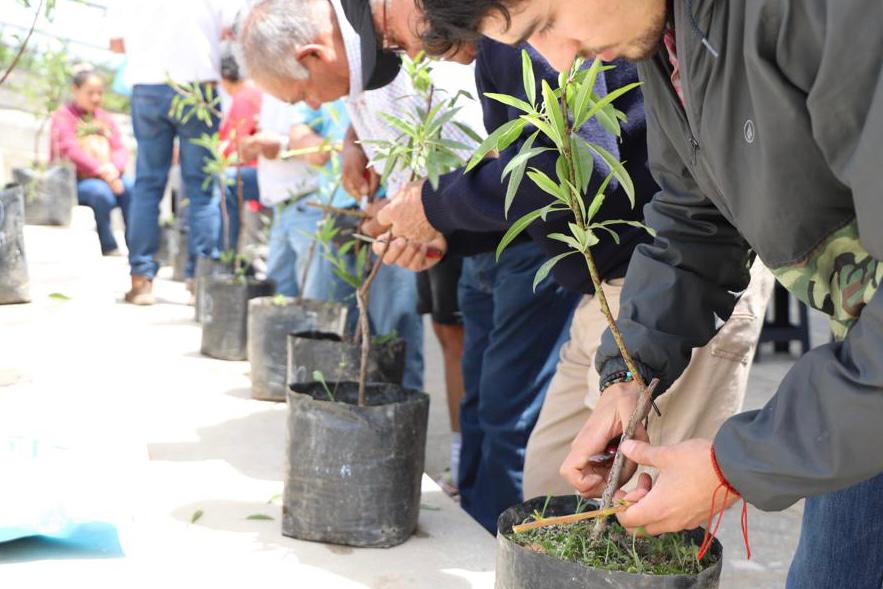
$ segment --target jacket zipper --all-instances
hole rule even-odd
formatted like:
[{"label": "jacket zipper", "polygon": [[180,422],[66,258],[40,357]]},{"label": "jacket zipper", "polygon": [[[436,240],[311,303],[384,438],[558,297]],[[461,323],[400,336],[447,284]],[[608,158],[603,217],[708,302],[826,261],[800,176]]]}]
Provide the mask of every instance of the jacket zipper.
[{"label": "jacket zipper", "polygon": [[665,88],[670,100],[673,101],[680,116],[682,124],[687,133],[691,150],[691,165],[695,168],[698,162],[698,152],[700,148],[700,143],[696,138],[690,123],[684,106],[671,83],[671,72],[666,68],[667,63],[666,59],[661,52],[654,58],[654,64],[663,76]]}]

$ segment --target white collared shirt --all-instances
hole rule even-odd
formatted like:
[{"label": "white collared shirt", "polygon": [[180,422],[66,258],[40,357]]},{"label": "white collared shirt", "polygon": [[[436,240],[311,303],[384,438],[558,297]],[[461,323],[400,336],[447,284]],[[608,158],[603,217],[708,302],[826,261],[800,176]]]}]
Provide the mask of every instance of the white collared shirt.
[{"label": "white collared shirt", "polygon": [[[417,94],[404,67],[393,82],[380,89],[367,91],[363,89],[360,37],[348,21],[338,0],[331,0],[339,23],[348,61],[350,77],[350,93],[345,102],[353,127],[360,140],[396,140],[401,133],[390,126],[378,113],[410,113],[424,106],[424,99]],[[477,100],[461,98],[459,104],[461,108],[454,120],[468,126],[481,136],[485,135],[482,112],[475,84],[474,66],[439,61],[434,63],[431,75],[436,91],[446,98],[451,98],[462,90]],[[410,178],[408,170],[393,173],[388,181],[388,194],[393,197]],[[443,137],[470,145],[475,143],[456,126],[449,122],[443,130]],[[363,148],[370,159],[374,158],[377,147],[369,143],[363,143]],[[471,156],[471,151],[465,150],[462,154],[464,160]]]}]

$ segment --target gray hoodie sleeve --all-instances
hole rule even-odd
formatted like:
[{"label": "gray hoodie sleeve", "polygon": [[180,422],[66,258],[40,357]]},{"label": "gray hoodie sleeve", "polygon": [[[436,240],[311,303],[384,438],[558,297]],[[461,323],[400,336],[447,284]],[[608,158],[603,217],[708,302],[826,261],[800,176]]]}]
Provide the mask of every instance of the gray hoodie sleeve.
[{"label": "gray hoodie sleeve", "polygon": [[[736,416],[724,424],[714,443],[721,470],[733,486],[751,503],[766,510],[783,509],[802,497],[817,495],[845,488],[883,472],[883,290],[879,284],[882,272],[878,269],[876,280],[878,288],[843,341],[818,347],[800,359],[788,374],[773,399],[761,410]],[[805,89],[816,142],[837,178],[852,190],[861,244],[878,263],[883,263],[883,187],[880,182],[880,170],[883,159],[883,35],[879,26],[883,19],[883,2],[828,2],[813,0],[793,3],[778,31],[777,60],[780,67],[794,84]]]},{"label": "gray hoodie sleeve", "polygon": [[[665,391],[680,375],[688,365],[693,348],[705,345],[730,316],[740,293],[749,285],[751,257],[745,240],[703,194],[648,108],[647,112],[648,146],[652,172],[661,190],[644,209],[646,223],[658,232],[653,243],[638,246],[630,262],[622,295],[618,323],[627,347],[647,382],[653,377],[661,378],[657,395]],[[626,368],[609,330],[604,336],[595,360],[602,384]],[[684,320],[683,309],[690,309],[689,320]]]}]

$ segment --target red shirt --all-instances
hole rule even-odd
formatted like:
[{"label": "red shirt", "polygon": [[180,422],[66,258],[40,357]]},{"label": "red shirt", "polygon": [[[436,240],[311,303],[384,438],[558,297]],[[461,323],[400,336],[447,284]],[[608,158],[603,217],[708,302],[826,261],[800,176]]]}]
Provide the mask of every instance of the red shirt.
[{"label": "red shirt", "polygon": [[[220,128],[220,138],[224,141],[230,141],[225,151],[225,155],[229,156],[236,152],[236,144],[239,138],[254,135],[257,131],[257,124],[260,112],[262,99],[262,92],[256,87],[247,83],[242,89],[233,96],[231,106]],[[244,163],[245,167],[256,167],[257,160]]]},{"label": "red shirt", "polygon": [[[70,160],[76,167],[79,178],[98,177],[98,169],[103,163],[82,147],[77,136],[78,127],[87,115],[72,103],[60,107],[52,116],[50,131],[50,161],[62,159]],[[104,128],[103,136],[107,139],[110,149],[110,160],[122,175],[126,167],[129,156],[128,150],[122,142],[119,130],[109,113],[99,108],[93,114],[92,123]]]}]

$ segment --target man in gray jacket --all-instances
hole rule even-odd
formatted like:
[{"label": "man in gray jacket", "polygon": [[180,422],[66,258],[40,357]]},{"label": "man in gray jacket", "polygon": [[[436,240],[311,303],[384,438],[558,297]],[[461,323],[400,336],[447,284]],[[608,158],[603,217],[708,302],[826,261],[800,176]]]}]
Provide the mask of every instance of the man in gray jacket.
[{"label": "man in gray jacket", "polygon": [[[619,516],[624,525],[657,534],[706,522],[716,489],[726,487],[725,508],[742,498],[764,510],[780,510],[807,496],[801,541],[789,575],[789,587],[880,587],[883,582],[883,426],[883,256],[883,234],[874,224],[883,220],[879,172],[883,158],[883,4],[878,0],[760,0],[756,1],[688,0],[423,0],[430,34],[464,42],[481,33],[511,44],[528,40],[556,66],[565,69],[576,55],[638,60],[646,103],[651,164],[661,191],[645,210],[646,220],[658,233],[654,243],[637,247],[627,275],[618,323],[645,379],[660,377],[660,395],[688,364],[690,350],[707,343],[748,282],[748,263],[757,255],[795,296],[829,316],[836,341],[816,348],[798,361],[764,409],[740,414],[726,422],[713,443],[696,440],[662,448],[631,441],[622,448],[634,461],[660,469],[655,484],[645,477],[630,497],[641,501]],[[587,459],[604,448],[598,437],[580,435],[561,472],[583,494],[595,494],[603,483]],[[636,402],[637,388],[629,382],[612,384],[604,394],[630,399],[608,414],[594,413],[584,431],[618,432]],[[624,366],[608,333],[596,359],[603,387],[623,372]]]}]

